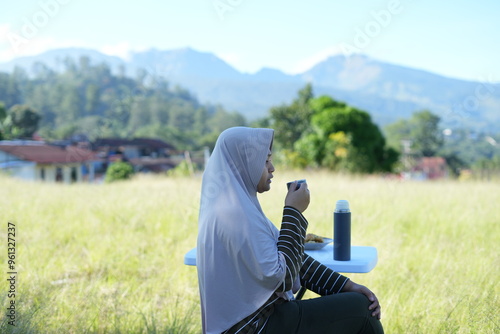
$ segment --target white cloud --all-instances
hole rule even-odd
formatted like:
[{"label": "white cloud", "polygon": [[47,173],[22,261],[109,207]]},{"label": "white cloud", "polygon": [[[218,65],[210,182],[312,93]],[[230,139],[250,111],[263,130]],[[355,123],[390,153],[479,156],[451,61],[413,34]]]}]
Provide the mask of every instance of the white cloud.
[{"label": "white cloud", "polygon": [[342,50],[336,46],[332,46],[334,47],[329,47],[315,54],[300,61],[292,68],[291,73],[294,74],[302,73],[308,70],[317,64],[325,60],[331,56],[341,54]]},{"label": "white cloud", "polygon": [[242,70],[243,70],[240,65],[242,61],[242,59],[241,54],[240,54],[233,52],[225,52],[221,53],[216,53],[215,55],[230,65],[236,68],[241,71]]},{"label": "white cloud", "polygon": [[122,42],[117,44],[111,45],[106,45],[100,48],[99,51],[107,55],[112,56],[116,56],[121,58],[125,60],[129,59],[130,54],[132,50],[131,45],[127,42]]},{"label": "white cloud", "polygon": [[105,45],[99,48],[95,48],[102,53],[111,56],[116,56],[121,58],[125,60],[129,60],[132,52],[138,52],[145,51],[152,48],[151,47],[141,46],[131,46],[129,42],[124,41],[116,44],[109,45]]}]

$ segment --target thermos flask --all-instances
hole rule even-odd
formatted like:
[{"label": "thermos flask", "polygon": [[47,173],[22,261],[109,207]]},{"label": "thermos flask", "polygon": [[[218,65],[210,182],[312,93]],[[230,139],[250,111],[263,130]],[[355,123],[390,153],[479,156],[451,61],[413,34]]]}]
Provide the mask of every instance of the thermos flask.
[{"label": "thermos flask", "polygon": [[334,213],[334,260],[339,261],[349,261],[351,257],[351,215],[349,207],[349,204],[347,200],[337,200],[336,207]]}]

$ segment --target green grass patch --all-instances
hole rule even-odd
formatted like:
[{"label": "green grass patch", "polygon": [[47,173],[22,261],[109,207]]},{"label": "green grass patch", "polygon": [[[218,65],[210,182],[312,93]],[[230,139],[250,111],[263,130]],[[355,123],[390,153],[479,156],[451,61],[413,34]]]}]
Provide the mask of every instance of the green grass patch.
[{"label": "green grass patch", "polygon": [[[201,177],[137,177],[130,181],[98,185],[81,184],[73,185],[30,183],[1,177],[0,201],[2,247],[0,254],[4,279],[0,280],[0,302],[4,311],[9,303],[7,275],[7,221],[16,223],[16,269],[18,273],[16,300],[16,327],[11,326],[2,311],[0,333],[201,333],[196,268],[183,265],[184,254],[196,244]],[[377,246],[379,258],[376,268],[369,274],[346,274],[354,280],[371,288],[382,302],[383,323],[387,333],[496,333],[500,331],[500,255],[498,249],[500,242],[500,188],[498,183],[468,182],[405,182],[369,177],[346,177],[323,172],[288,172],[284,174],[277,171],[270,192],[260,196],[261,203],[269,218],[279,226],[286,188],[285,183],[294,179],[307,178],[313,201],[305,214],[309,221],[309,232],[331,237],[333,233],[332,212],[337,199],[349,199],[352,212],[352,244]],[[315,296],[309,291],[304,298]]]}]

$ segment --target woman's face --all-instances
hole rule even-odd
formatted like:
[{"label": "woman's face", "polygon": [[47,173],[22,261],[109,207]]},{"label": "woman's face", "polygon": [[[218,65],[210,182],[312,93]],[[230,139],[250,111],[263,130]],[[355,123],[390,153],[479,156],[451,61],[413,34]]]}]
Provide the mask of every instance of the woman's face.
[{"label": "woman's face", "polygon": [[273,178],[273,174],[271,174],[275,171],[271,158],[271,151],[269,150],[268,156],[259,182],[257,186],[257,192],[262,193],[270,190],[271,178]]}]

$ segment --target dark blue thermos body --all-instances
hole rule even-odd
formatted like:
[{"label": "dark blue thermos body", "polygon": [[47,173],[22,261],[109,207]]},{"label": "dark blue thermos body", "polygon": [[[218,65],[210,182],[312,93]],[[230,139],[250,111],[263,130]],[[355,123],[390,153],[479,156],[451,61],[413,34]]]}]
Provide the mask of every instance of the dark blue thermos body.
[{"label": "dark blue thermos body", "polygon": [[351,214],[348,201],[344,200],[340,200],[336,202],[336,207],[334,213],[334,260],[339,261],[349,261],[351,258]]}]

